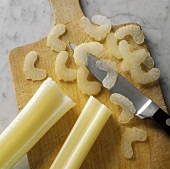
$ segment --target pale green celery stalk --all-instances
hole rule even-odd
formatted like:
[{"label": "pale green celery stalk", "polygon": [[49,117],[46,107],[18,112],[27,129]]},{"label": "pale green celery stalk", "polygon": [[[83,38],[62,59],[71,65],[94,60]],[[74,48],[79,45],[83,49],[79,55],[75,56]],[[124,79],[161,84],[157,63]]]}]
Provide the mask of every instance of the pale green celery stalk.
[{"label": "pale green celery stalk", "polygon": [[0,169],[9,169],[23,156],[34,146],[51,127],[70,109],[76,104],[67,96],[63,92],[51,78],[47,78],[49,79],[45,80],[35,94],[23,109],[11,123],[4,131],[0,136]]},{"label": "pale green celery stalk", "polygon": [[105,106],[98,101],[93,97],[91,96],[85,106],[74,126],[70,133],[65,142],[51,166],[50,169],[76,169],[80,168],[81,165],[89,151],[94,143],[105,124],[109,118],[111,114],[111,111]]}]

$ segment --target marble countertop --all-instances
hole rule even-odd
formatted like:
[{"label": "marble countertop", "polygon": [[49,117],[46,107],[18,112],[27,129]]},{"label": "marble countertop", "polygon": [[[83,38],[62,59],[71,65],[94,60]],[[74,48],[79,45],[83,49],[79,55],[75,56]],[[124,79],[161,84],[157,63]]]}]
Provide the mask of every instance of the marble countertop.
[{"label": "marble countertop", "polygon": [[[8,61],[8,54],[10,50],[16,47],[31,43],[39,40],[46,36],[53,25],[53,16],[48,0],[37,0],[39,1],[31,0],[28,1],[24,0],[0,0],[0,110],[0,134],[5,129],[18,113],[11,77]],[[81,0],[80,3],[83,11],[86,16],[90,18],[96,14],[104,15],[111,19],[113,25],[130,22],[135,22],[141,25],[144,31],[149,47],[152,56],[155,62],[155,66],[161,70],[161,75],[160,82],[163,95],[168,109],[170,112],[170,67],[169,69],[170,61],[170,1],[168,0],[120,0]],[[23,163],[19,168],[25,168]]]}]

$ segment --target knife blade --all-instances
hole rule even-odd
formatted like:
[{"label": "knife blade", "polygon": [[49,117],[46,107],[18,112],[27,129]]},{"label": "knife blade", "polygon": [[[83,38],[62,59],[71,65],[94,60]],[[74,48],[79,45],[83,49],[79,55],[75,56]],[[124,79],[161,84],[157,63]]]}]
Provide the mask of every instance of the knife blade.
[{"label": "knife blade", "polygon": [[[126,97],[131,101],[132,101],[136,110],[135,115],[141,119],[150,118],[154,119],[166,132],[170,137],[170,116],[166,113],[157,105],[150,99],[147,97],[141,92],[132,84],[122,76],[118,73],[117,79],[113,87],[112,87],[108,89],[113,95],[113,93],[117,93],[121,94]],[[96,64],[98,61],[103,62],[100,59],[93,55],[89,53],[87,55],[87,61],[85,65],[90,72],[102,83],[107,74],[107,72],[99,69]],[[76,47],[76,45],[71,42],[69,42],[69,44],[73,51]],[[105,61],[104,64],[106,64]]]}]

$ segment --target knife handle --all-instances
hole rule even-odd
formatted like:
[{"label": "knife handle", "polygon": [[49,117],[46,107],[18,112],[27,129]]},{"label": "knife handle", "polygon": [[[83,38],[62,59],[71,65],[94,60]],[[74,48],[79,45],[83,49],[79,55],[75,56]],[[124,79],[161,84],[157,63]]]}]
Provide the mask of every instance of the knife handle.
[{"label": "knife handle", "polygon": [[155,121],[159,123],[159,124],[166,132],[170,137],[170,115],[169,115],[166,113],[165,113],[160,107],[152,117]]}]

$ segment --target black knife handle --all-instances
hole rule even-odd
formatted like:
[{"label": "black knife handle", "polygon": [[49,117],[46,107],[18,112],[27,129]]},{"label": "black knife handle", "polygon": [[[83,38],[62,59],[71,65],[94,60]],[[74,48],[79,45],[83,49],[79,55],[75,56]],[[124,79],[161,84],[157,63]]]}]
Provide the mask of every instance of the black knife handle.
[{"label": "black knife handle", "polygon": [[170,115],[169,115],[166,113],[160,108],[159,108],[153,116],[152,116],[155,121],[159,123],[159,124],[166,132],[170,137]]}]

